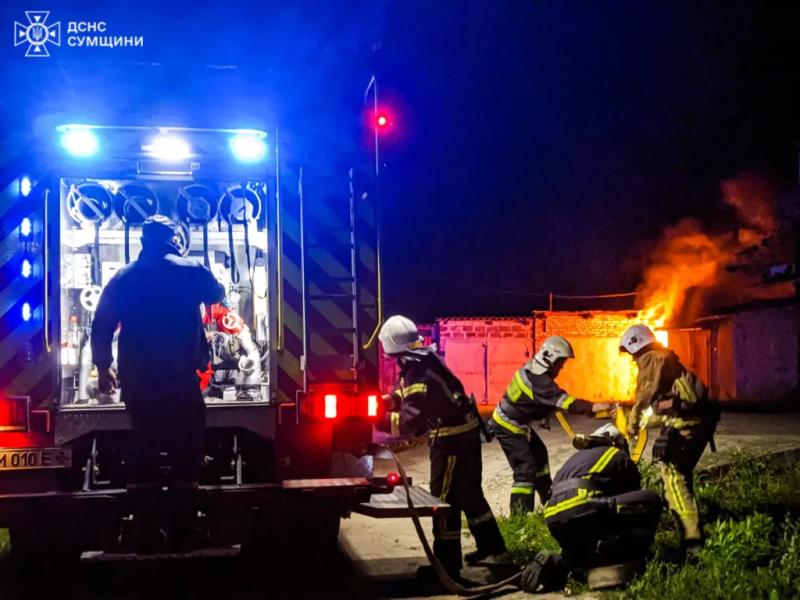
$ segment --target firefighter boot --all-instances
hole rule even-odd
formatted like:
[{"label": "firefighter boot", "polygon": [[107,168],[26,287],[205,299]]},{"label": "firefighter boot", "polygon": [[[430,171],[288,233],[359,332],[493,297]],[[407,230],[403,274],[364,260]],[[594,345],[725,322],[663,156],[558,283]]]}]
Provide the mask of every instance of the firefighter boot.
[{"label": "firefighter boot", "polygon": [[516,491],[511,493],[510,500],[510,509],[511,513],[529,513],[534,511],[534,498],[532,488],[527,488],[528,491],[521,493]]}]

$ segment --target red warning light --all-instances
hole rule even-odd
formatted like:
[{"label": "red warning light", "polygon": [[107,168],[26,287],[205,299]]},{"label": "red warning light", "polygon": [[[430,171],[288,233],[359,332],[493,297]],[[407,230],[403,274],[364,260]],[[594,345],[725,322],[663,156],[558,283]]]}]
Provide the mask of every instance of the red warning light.
[{"label": "red warning light", "polygon": [[385,127],[389,124],[389,120],[387,116],[382,114],[377,117],[376,122],[377,126],[381,128]]},{"label": "red warning light", "polygon": [[368,400],[367,409],[367,417],[376,417],[378,413],[378,396],[375,394],[369,394],[367,400]]},{"label": "red warning light", "polygon": [[327,419],[335,419],[337,416],[337,396],[334,394],[326,394],[324,397],[324,417]]},{"label": "red warning light", "polygon": [[400,481],[400,479],[401,479],[399,474],[395,472],[389,472],[386,477],[388,485],[393,487],[397,485]]}]

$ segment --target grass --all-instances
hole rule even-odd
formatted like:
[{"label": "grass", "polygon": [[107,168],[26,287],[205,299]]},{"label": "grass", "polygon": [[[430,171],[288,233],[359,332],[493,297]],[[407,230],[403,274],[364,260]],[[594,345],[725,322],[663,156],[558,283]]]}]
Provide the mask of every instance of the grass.
[{"label": "grass", "polygon": [[9,555],[10,551],[10,538],[8,530],[4,528],[0,528],[0,562],[4,559]]},{"label": "grass", "polygon": [[[679,538],[672,518],[665,513],[660,524],[652,550],[653,555],[645,570],[627,589],[602,595],[615,600],[652,599],[662,600],[705,599],[730,600],[760,598],[771,600],[800,597],[800,463],[780,462],[741,453],[733,456],[731,466],[724,472],[696,479],[695,488],[705,525],[706,543],[695,564],[686,564],[676,560]],[[499,523],[512,557],[520,565],[528,564],[539,550],[558,551],[558,545],[549,534],[540,513],[499,518]],[[660,491],[659,471],[651,464],[643,462],[640,466],[644,487]]]}]

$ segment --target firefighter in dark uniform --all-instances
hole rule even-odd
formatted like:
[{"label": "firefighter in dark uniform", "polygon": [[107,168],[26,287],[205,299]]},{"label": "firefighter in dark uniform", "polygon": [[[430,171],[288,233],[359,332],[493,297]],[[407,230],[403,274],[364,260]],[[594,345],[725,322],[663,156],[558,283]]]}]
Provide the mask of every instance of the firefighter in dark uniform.
[{"label": "firefighter in dark uniform", "polygon": [[719,417],[719,405],[709,399],[706,387],[699,378],[685,367],[674,352],[658,343],[652,331],[643,324],[631,326],[620,339],[620,351],[630,353],[638,367],[636,398],[629,420],[628,433],[631,439],[637,436],[640,428],[660,427],[660,433],[653,446],[653,459],[661,463],[661,472],[667,504],[678,522],[684,549],[688,554],[693,555],[702,547],[703,536],[698,507],[693,491],[693,472],[707,444],[713,444],[713,436]]},{"label": "firefighter in dark uniform", "polygon": [[[506,547],[493,514],[482,492],[482,461],[479,416],[473,400],[466,396],[463,386],[437,355],[434,347],[425,347],[414,322],[400,315],[388,319],[380,331],[379,338],[385,353],[397,358],[400,368],[399,383],[389,398],[390,407],[378,428],[396,435],[417,435],[428,434],[431,466],[430,489],[432,494],[447,502],[452,508],[446,516],[433,519],[434,553],[451,576],[457,577],[462,566],[461,541],[461,512],[465,512],[468,525],[477,545],[477,550],[466,555],[466,560],[471,563],[505,554]],[[433,572],[422,566],[417,574],[429,578]]]},{"label": "firefighter in dark uniform", "polygon": [[[157,486],[160,481],[160,454],[163,449],[168,455],[172,485],[196,486],[204,454],[205,408],[196,372],[208,366],[209,354],[202,327],[200,305],[209,306],[224,299],[224,290],[209,270],[195,261],[179,256],[175,244],[177,229],[171,219],[158,215],[146,220],[142,228],[142,250],[136,261],[119,270],[103,290],[92,325],[91,346],[93,360],[98,369],[98,386],[103,393],[110,393],[121,384],[121,397],[131,418],[133,443],[129,488]],[[120,330],[118,344],[118,375],[112,371],[112,339],[118,326]]]},{"label": "firefighter in dark uniform", "polygon": [[[630,569],[623,571],[629,574],[643,565],[644,558],[654,538],[662,507],[660,498],[656,493],[642,489],[639,471],[629,456],[627,442],[617,428],[608,423],[588,436],[578,435],[572,443],[580,449],[569,458],[556,474],[552,487],[550,500],[544,510],[545,521],[551,533],[561,546],[566,571],[580,570],[587,574],[591,586],[593,572],[598,578],[604,573],[597,568],[612,565],[631,565]],[[625,583],[623,581],[606,582],[605,585]]]},{"label": "firefighter in dark uniform", "polygon": [[593,403],[573,397],[554,382],[567,359],[575,357],[573,349],[565,338],[557,336],[547,338],[533,358],[516,372],[503,397],[495,410],[489,423],[490,429],[499,442],[513,471],[514,477],[510,499],[510,511],[532,512],[534,508],[534,490],[538,493],[541,504],[546,503],[550,496],[551,478],[547,448],[535,431],[536,422],[546,419],[558,410],[576,414],[590,414],[608,410],[610,405]]}]

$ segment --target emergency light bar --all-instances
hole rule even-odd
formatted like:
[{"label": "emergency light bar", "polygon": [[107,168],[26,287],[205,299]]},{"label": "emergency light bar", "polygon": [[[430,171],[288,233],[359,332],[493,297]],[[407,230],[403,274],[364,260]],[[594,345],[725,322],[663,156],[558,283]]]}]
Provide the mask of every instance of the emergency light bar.
[{"label": "emergency light bar", "polygon": [[62,132],[61,139],[61,144],[71,156],[86,158],[94,155],[98,152],[100,145],[97,135],[91,130],[90,126],[80,125],[64,125],[56,129]]},{"label": "emergency light bar", "polygon": [[266,142],[267,135],[266,131],[251,129],[210,129],[175,127],[121,127],[78,124],[65,124],[55,128],[60,135],[61,146],[71,156],[79,158],[89,158],[99,153],[102,143],[104,154],[109,158],[145,158],[172,163],[191,159],[218,158],[227,157],[241,163],[258,163],[266,158],[268,149]]},{"label": "emergency light bar", "polygon": [[172,135],[160,134],[151,140],[149,144],[142,145],[142,151],[155,158],[166,161],[178,161],[185,160],[191,157],[191,149],[188,143],[184,139]]}]

